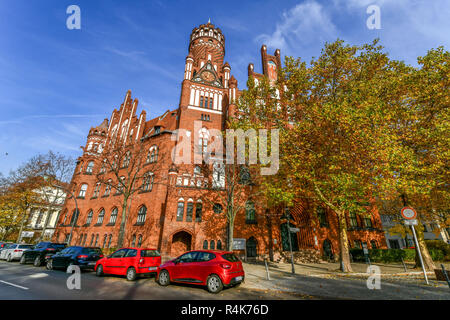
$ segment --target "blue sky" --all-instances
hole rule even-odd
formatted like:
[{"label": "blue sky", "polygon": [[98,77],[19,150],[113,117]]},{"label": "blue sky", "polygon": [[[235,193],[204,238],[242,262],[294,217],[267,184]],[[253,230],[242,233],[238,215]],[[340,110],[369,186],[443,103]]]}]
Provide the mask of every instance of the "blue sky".
[{"label": "blue sky", "polygon": [[[270,54],[278,47],[282,54],[300,57],[309,61],[312,56],[318,56],[325,41],[333,41],[338,37],[352,44],[367,43],[378,37],[391,57],[415,65],[416,57],[426,54],[427,50],[442,45],[448,50],[450,45],[450,0],[384,0],[233,1],[217,1],[71,0],[2,0],[0,7],[0,172],[6,174],[33,155],[51,150],[76,157],[81,154],[80,146],[84,144],[89,128],[100,124],[104,118],[109,118],[113,109],[119,107],[127,90],[131,88],[133,97],[139,99],[141,108],[145,109],[150,117],[158,116],[166,110],[177,108],[190,32],[194,27],[211,19],[212,23],[221,28],[226,38],[226,58],[239,82],[239,88],[244,90],[248,63],[253,62],[257,71],[261,70],[259,51],[262,44],[267,44]],[[68,30],[66,26],[66,8],[74,3],[81,8],[81,30]],[[367,7],[375,3],[381,8],[381,30],[370,30],[366,27]]]}]

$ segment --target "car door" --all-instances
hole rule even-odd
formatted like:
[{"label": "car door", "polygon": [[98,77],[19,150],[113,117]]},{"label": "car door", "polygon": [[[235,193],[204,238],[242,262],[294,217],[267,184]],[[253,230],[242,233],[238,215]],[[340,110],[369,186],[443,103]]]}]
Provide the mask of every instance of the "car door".
[{"label": "car door", "polygon": [[211,261],[216,258],[216,254],[209,252],[199,252],[199,253],[196,258],[196,262],[195,264],[191,269],[191,273],[193,278],[200,282],[205,282],[208,277],[212,272],[212,265],[215,264]]},{"label": "car door", "polygon": [[198,254],[197,250],[190,252],[186,253],[180,257],[178,261],[180,261],[174,266],[175,271],[172,276],[172,277],[175,281],[188,282],[196,282],[194,278],[192,278],[192,270],[196,263],[196,258]]},{"label": "car door", "polygon": [[138,250],[134,249],[128,249],[128,250],[122,259],[121,264],[122,262],[122,268],[121,268],[118,270],[120,275],[125,275],[129,267],[132,266],[135,268],[136,272],[140,272],[139,271],[137,268],[137,264],[136,262]]},{"label": "car door", "polygon": [[52,261],[52,264],[54,268],[59,268],[63,267],[63,258],[70,250],[70,248],[67,248],[57,253],[51,257]]},{"label": "car door", "polygon": [[128,249],[120,249],[115,252],[108,258],[106,259],[104,267],[104,271],[105,273],[114,274],[120,274],[120,270],[123,269],[123,258],[126,253],[127,253]]}]

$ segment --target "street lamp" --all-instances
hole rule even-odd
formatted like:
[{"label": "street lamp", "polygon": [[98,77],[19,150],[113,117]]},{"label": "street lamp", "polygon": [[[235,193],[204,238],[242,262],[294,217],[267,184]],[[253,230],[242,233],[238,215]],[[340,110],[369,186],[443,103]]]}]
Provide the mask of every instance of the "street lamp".
[{"label": "street lamp", "polygon": [[[51,186],[57,188],[61,188],[71,195],[74,200],[76,209],[75,211],[76,217],[76,219],[73,219],[70,233],[69,237],[67,241],[67,245],[69,246],[71,242],[74,226],[78,217],[79,212],[75,195],[68,189],[64,188],[65,187],[55,185],[51,183]],[[43,177],[45,181],[48,181],[50,177],[48,175],[44,175]]]},{"label": "street lamp", "polygon": [[290,226],[289,222],[290,218],[289,208],[286,207],[285,210],[285,214],[280,218],[282,219],[286,219],[287,221],[287,227],[289,243],[291,258],[291,263],[292,273],[295,274],[294,262],[293,255],[292,244]]}]

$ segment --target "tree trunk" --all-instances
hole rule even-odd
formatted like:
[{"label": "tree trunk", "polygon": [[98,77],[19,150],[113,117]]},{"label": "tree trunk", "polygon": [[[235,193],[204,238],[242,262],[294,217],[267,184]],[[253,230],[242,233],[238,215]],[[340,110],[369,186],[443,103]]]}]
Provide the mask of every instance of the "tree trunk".
[{"label": "tree trunk", "polygon": [[117,247],[118,249],[122,247],[125,233],[126,222],[127,218],[127,205],[128,199],[124,199],[122,206],[122,214],[121,221],[118,238]]},{"label": "tree trunk", "polygon": [[352,269],[350,259],[349,249],[348,242],[347,227],[346,223],[345,214],[342,212],[336,212],[337,216],[338,216],[339,226],[339,233],[340,255],[340,268],[342,272],[353,272]]},{"label": "tree trunk", "polygon": [[[436,268],[426,245],[422,228],[415,228],[416,233],[417,237],[417,241],[419,245],[421,252],[425,270],[428,271],[432,271]],[[421,265],[417,247],[416,247],[415,268],[421,268]]]},{"label": "tree trunk", "polygon": [[19,231],[18,237],[17,239],[17,243],[20,243],[22,231],[23,231],[23,226],[26,220],[27,220],[26,211],[25,212],[23,219],[22,217],[21,225]]},{"label": "tree trunk", "polygon": [[228,228],[227,233],[228,231],[227,242],[227,251],[231,251],[233,250],[233,246],[234,228],[234,219],[229,219],[228,224]]}]

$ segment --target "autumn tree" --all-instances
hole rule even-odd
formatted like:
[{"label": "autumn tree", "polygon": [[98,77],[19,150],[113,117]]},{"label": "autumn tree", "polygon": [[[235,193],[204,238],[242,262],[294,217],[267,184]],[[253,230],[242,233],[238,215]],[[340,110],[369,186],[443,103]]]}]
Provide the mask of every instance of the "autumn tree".
[{"label": "autumn tree", "polygon": [[388,164],[392,153],[388,147],[392,140],[392,131],[387,120],[391,115],[388,106],[398,103],[403,96],[402,87],[396,87],[399,75],[396,69],[376,41],[362,46],[349,46],[339,40],[325,46],[320,56],[308,65],[300,59],[286,58],[285,67],[279,71],[278,80],[272,87],[266,78],[257,87],[250,78],[248,90],[243,92],[239,105],[240,121],[246,125],[270,123],[271,127],[280,129],[280,168],[277,174],[266,177],[262,186],[273,204],[292,205],[294,199],[307,199],[330,209],[337,215],[339,235],[341,269],[345,272],[352,272],[349,253],[346,216],[350,211],[367,217],[372,214],[373,198],[379,194],[383,197],[392,187],[393,174]]}]

